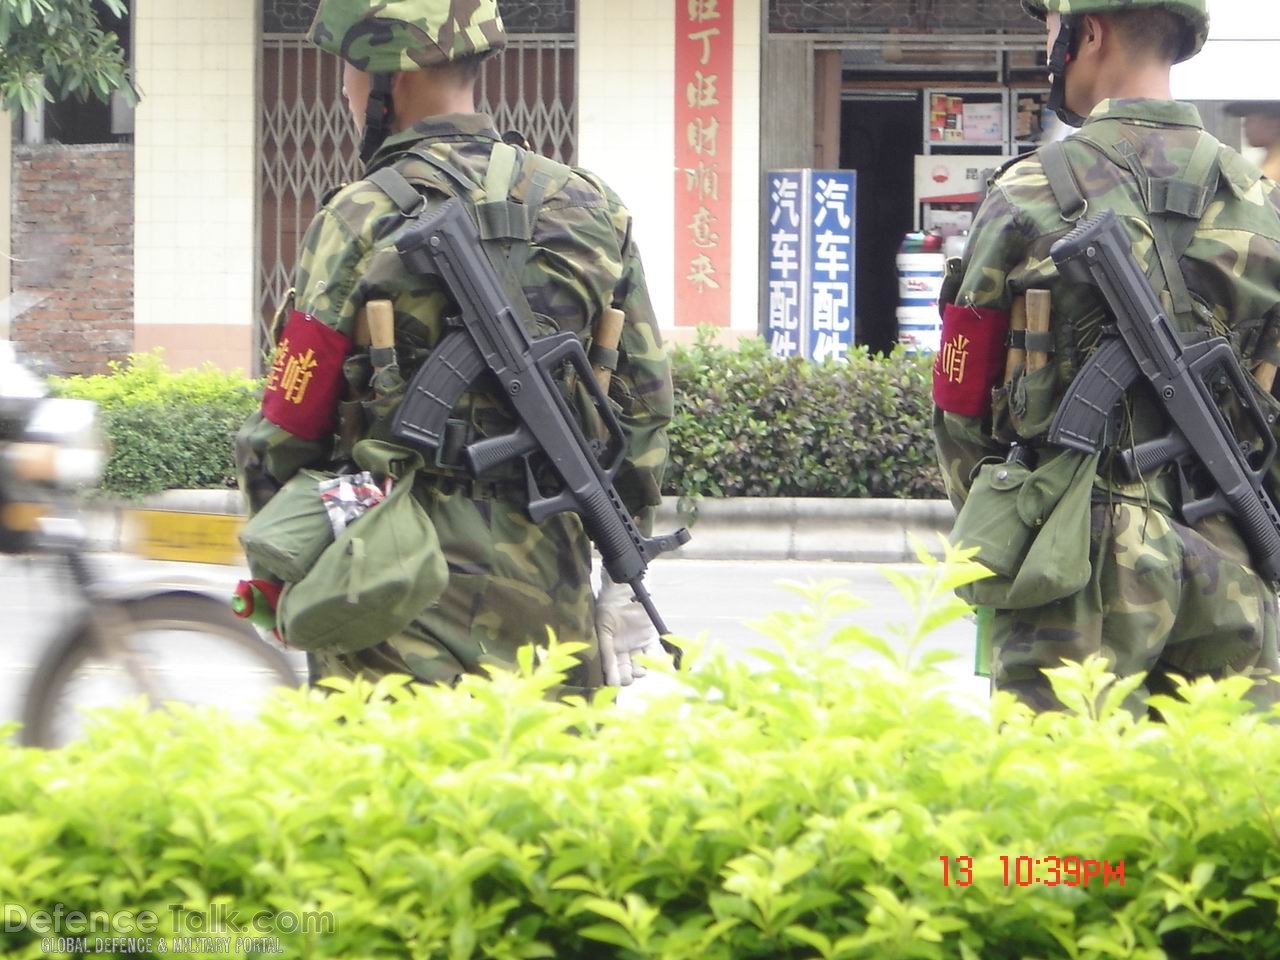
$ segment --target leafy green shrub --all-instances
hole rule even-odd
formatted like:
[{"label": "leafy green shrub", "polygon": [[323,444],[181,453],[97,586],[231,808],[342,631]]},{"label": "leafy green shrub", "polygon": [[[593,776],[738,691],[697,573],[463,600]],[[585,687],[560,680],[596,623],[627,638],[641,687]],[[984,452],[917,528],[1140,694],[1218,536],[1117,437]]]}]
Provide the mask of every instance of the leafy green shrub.
[{"label": "leafy green shrub", "polygon": [[[897,353],[885,359],[857,349],[843,365],[772,358],[764,341],[750,340],[733,349],[715,345],[707,335],[672,354],[677,408],[670,430],[671,454],[665,493],[693,496],[936,497],[943,494],[930,440],[929,360]],[[258,383],[211,367],[170,373],[157,354],[136,355],[106,375],[58,379],[53,386],[60,395],[92,399],[101,404],[113,449],[104,480],[105,491],[136,497],[166,489],[235,486],[231,437],[257,405]]]},{"label": "leafy green shrub", "polygon": [[[641,709],[615,709],[606,690],[591,706],[544,699],[567,660],[564,647],[525,657],[520,674],[414,691],[392,678],[370,689],[339,684],[332,696],[301,692],[285,696],[254,723],[191,709],[168,715],[126,710],[104,720],[84,742],[54,753],[0,746],[0,902],[35,909],[151,911],[171,939],[178,908],[210,914],[215,903],[244,923],[260,910],[331,913],[327,932],[281,936],[285,956],[330,957],[784,960],[917,958],[1178,960],[1192,956],[1269,960],[1280,955],[1280,843],[1275,820],[1280,777],[1280,714],[1249,713],[1240,700],[1245,680],[1187,685],[1182,699],[1152,699],[1165,722],[1133,718],[1117,706],[1133,685],[1113,682],[1097,661],[1057,672],[1055,682],[1072,713],[1034,717],[1003,694],[987,708],[958,703],[919,641],[930,629],[965,611],[949,591],[978,573],[953,559],[918,582],[897,577],[920,611],[896,639],[822,625],[849,601],[818,585],[813,612],[772,618],[764,627],[775,644],[744,659],[691,642],[692,668],[647,693]],[[1111,864],[1109,880],[1022,887],[1003,880],[1001,858],[1069,856]],[[0,949],[5,957],[41,957],[39,933],[2,927]],[[946,885],[939,857],[972,857],[971,884],[953,859]],[[868,648],[892,659],[867,663]]]},{"label": "leafy green shrub", "polygon": [[227,373],[209,364],[199,369],[170,372],[158,354],[134,355],[127,364],[112,364],[111,374],[54,379],[51,386],[58,395],[92,400],[100,404],[112,451],[104,475],[104,490],[126,496],[139,496],[167,489],[235,486],[232,436],[258,404],[257,385],[238,373]]},{"label": "leafy green shrub", "polygon": [[857,348],[845,363],[814,364],[799,358],[784,360],[773,357],[763,340],[746,340],[736,350],[716,345],[702,334],[693,345],[672,352],[677,409],[670,429],[671,457],[665,492],[679,495],[918,498],[944,495],[934,456],[931,431],[930,360],[898,351],[884,359]]}]

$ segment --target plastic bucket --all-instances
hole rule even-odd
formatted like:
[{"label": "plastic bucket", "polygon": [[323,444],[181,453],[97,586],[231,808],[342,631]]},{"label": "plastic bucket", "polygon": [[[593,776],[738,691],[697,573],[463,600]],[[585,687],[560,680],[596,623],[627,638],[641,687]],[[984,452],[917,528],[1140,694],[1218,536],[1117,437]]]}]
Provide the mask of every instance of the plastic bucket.
[{"label": "plastic bucket", "polygon": [[925,307],[899,307],[897,311],[898,341],[911,353],[927,352],[934,353],[940,349],[941,339],[941,320],[936,305]]},{"label": "plastic bucket", "polygon": [[904,307],[922,307],[936,305],[941,291],[945,268],[945,256],[940,253],[900,253],[896,257],[900,304]]}]

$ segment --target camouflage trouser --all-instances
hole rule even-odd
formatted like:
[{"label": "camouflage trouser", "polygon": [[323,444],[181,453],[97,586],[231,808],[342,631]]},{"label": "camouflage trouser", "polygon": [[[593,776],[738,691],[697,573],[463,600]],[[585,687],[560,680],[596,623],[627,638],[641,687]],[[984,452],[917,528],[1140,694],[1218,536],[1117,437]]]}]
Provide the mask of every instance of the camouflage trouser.
[{"label": "camouflage trouser", "polygon": [[594,600],[590,584],[590,546],[577,516],[567,512],[536,526],[527,518],[523,504],[511,499],[489,496],[443,479],[425,488],[422,495],[448,561],[449,583],[440,598],[404,630],[380,644],[349,654],[313,654],[308,657],[312,681],[328,676],[376,678],[391,673],[407,674],[429,683],[454,683],[465,673],[479,673],[483,664],[514,665],[517,649],[526,644],[546,645],[549,627],[559,640],[586,643],[590,646],[560,694],[582,693],[600,686],[602,680],[594,622]]},{"label": "camouflage trouser", "polygon": [[[1156,510],[1127,502],[1093,505],[1091,515],[1091,577],[1083,590],[1058,602],[1035,609],[994,612],[992,680],[994,688],[1008,690],[1036,709],[1060,708],[1040,668],[1062,665],[1062,659],[1079,660],[1093,653],[1105,654],[1117,675],[1147,674],[1145,689],[1140,687],[1126,705],[1136,712],[1143,711],[1142,696],[1172,691],[1171,675],[1221,677],[1242,674],[1260,677],[1280,670],[1277,658],[1277,599],[1271,587],[1250,569],[1246,548],[1227,519],[1212,516],[1191,529]],[[1280,684],[1262,680],[1254,686],[1253,700],[1266,704],[1280,698]]]}]

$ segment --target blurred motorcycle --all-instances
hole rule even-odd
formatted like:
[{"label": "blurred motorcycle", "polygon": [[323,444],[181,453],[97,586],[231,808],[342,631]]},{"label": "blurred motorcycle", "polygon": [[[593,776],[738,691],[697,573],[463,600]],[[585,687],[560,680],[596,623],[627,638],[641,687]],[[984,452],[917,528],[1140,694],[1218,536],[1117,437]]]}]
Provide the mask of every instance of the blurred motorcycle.
[{"label": "blurred motorcycle", "polygon": [[57,570],[70,609],[39,661],[27,690],[20,741],[27,746],[59,747],[82,733],[86,708],[107,705],[141,694],[152,708],[169,702],[216,703],[244,716],[253,713],[273,688],[298,685],[298,678],[287,658],[229,610],[224,594],[199,579],[180,576],[121,577],[118,571],[108,574],[105,559],[88,554],[89,535],[78,517],[75,491],[98,484],[107,458],[96,405],[89,401],[49,397],[43,381],[15,359],[12,343],[0,341],[0,554],[22,554]]}]

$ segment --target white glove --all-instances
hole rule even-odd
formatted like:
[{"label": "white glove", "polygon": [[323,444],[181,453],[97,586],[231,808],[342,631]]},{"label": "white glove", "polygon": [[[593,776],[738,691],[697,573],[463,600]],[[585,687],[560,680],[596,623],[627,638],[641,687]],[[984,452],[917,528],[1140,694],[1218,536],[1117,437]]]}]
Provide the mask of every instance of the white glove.
[{"label": "white glove", "polygon": [[601,587],[596,599],[595,620],[599,642],[600,655],[606,686],[628,686],[636,679],[646,675],[646,668],[632,660],[636,654],[657,654],[660,645],[657,631],[644,608],[634,597],[630,585],[613,583],[606,569],[602,570]]}]

